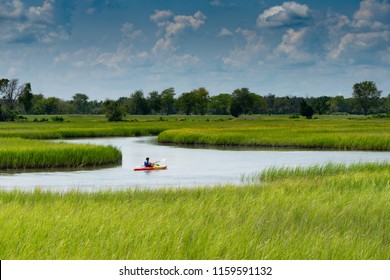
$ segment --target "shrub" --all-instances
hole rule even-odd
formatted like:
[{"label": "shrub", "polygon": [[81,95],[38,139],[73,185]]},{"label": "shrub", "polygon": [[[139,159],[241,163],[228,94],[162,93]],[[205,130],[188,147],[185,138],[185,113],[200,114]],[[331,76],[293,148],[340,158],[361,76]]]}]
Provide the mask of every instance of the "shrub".
[{"label": "shrub", "polygon": [[57,122],[63,122],[64,120],[65,119],[61,116],[54,116],[53,118],[52,116],[52,121]]}]

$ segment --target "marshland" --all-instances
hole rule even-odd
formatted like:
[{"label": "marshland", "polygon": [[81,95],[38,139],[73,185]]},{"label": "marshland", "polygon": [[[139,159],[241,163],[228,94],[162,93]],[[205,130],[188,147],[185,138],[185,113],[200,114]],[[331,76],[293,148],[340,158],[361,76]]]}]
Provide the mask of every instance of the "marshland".
[{"label": "marshland", "polygon": [[[264,1],[255,0],[161,1],[110,1],[0,0],[0,259],[14,260],[390,260],[390,0],[332,1]],[[133,168],[142,164],[147,156],[168,165],[167,170],[134,172]],[[343,275],[332,269],[326,271],[328,276]],[[302,271],[295,277],[300,277],[310,271]]]},{"label": "marshland", "polygon": [[[15,189],[0,192],[0,218],[2,225],[0,255],[1,259],[389,259],[390,243],[389,209],[390,189],[390,167],[388,161],[349,164],[333,163],[308,167],[271,167],[247,178],[243,185],[225,184],[217,187],[173,188],[153,190],[132,189],[116,191],[81,192],[77,190],[61,192],[36,189],[30,192]],[[390,119],[364,116],[322,116],[312,120],[258,115],[235,118],[224,116],[132,116],[121,122],[107,123],[104,117],[66,115],[63,122],[33,122],[27,116],[27,121],[1,124],[0,131],[2,169],[16,169],[22,172],[36,158],[44,158],[42,168],[59,167],[59,163],[80,154],[81,161],[71,162],[70,167],[83,166],[86,160],[82,153],[91,154],[91,165],[103,164],[99,156],[104,150],[113,155],[113,163],[118,164],[118,150],[114,147],[102,147],[93,145],[47,142],[52,139],[125,136],[145,136],[156,135],[158,142],[214,148],[215,146],[228,147],[244,146],[248,149],[276,147],[300,149],[377,151],[390,151]],[[43,153],[35,156],[32,151]]]}]

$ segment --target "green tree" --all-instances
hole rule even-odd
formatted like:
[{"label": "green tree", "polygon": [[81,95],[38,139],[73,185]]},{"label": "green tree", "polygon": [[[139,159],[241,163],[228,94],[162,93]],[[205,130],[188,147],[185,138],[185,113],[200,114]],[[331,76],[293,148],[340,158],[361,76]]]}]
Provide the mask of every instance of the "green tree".
[{"label": "green tree", "polygon": [[327,96],[320,96],[322,97],[313,98],[311,99],[311,103],[314,110],[316,112],[321,115],[326,114],[330,112],[330,102],[331,98]]},{"label": "green tree", "polygon": [[126,114],[125,111],[124,107],[118,102],[111,100],[107,100],[103,103],[104,109],[104,111],[109,122],[110,121],[122,121]]},{"label": "green tree", "polygon": [[20,96],[24,93],[29,90],[31,90],[31,86],[29,83],[21,85],[19,85],[19,80],[17,79],[11,79],[13,80],[5,79],[0,79],[0,94],[3,98],[4,104],[9,110],[13,110],[16,109],[17,101]]},{"label": "green tree", "polygon": [[312,119],[313,113],[314,115],[314,110],[311,106],[307,104],[305,100],[302,100],[300,106],[300,114],[308,119]]},{"label": "green tree", "polygon": [[362,109],[365,115],[367,115],[372,107],[375,106],[381,95],[381,91],[378,90],[375,83],[372,81],[365,81],[363,82],[354,84],[353,87],[353,97]]},{"label": "green tree", "polygon": [[203,115],[207,112],[209,100],[210,99],[209,94],[209,92],[203,87],[200,88],[193,91],[193,92],[195,96],[195,113]]},{"label": "green tree", "polygon": [[209,108],[209,110],[211,114],[220,115],[229,115],[230,113],[230,108],[231,98],[230,94],[218,94],[220,95],[210,97]]},{"label": "green tree", "polygon": [[144,94],[142,90],[137,90],[130,96],[129,113],[133,115],[145,115],[149,113],[150,112],[149,109],[146,98],[145,99]]},{"label": "green tree", "polygon": [[254,93],[250,92],[248,88],[243,88],[241,89],[236,89],[232,94],[231,99],[231,103],[230,112],[233,116],[237,117],[243,114],[252,114],[265,113],[267,104],[266,100],[262,97]]},{"label": "green tree", "polygon": [[78,114],[84,114],[88,113],[88,102],[89,98],[86,94],[80,93],[76,93],[72,98],[72,102],[75,108],[75,112]]},{"label": "green tree", "polygon": [[232,94],[231,99],[231,107],[230,111],[233,116],[237,117],[243,114],[247,114],[251,112],[252,108],[252,102],[251,104],[252,99],[248,88],[244,88],[240,89],[236,89]]},{"label": "green tree", "polygon": [[161,101],[161,113],[168,115],[171,114],[176,114],[175,101],[174,95],[175,97],[175,92],[174,88],[171,87],[162,91],[160,95]]},{"label": "green tree", "polygon": [[331,113],[337,113],[341,112],[346,113],[348,109],[347,103],[344,97],[342,96],[336,96],[332,98],[331,97],[329,104],[330,107],[329,108]]},{"label": "green tree", "polygon": [[28,114],[31,113],[33,106],[33,96],[34,96],[31,90],[31,85],[30,83],[26,83],[26,85],[22,93],[19,97],[18,100],[19,104],[23,106],[24,112]]},{"label": "green tree", "polygon": [[251,104],[253,104],[249,107],[251,107],[249,113],[257,114],[266,113],[267,111],[266,106],[267,108],[267,103],[265,99],[261,96],[254,93],[250,93]]},{"label": "green tree", "polygon": [[385,109],[388,114],[390,114],[390,94],[388,94],[387,98],[386,98],[384,106],[385,106]]},{"label": "green tree", "polygon": [[275,114],[276,112],[275,106],[276,96],[273,94],[270,93],[266,96],[264,96],[265,102],[266,100],[267,109],[267,113],[270,114]]},{"label": "green tree", "polygon": [[292,101],[291,103],[291,98],[287,96],[283,97],[276,97],[274,101],[274,106],[276,115],[277,114],[284,114],[293,113],[291,108]]},{"label": "green tree", "polygon": [[177,100],[177,106],[179,110],[187,115],[194,114],[196,110],[196,102],[197,97],[195,92],[193,91],[185,93],[183,93]]},{"label": "green tree", "polygon": [[59,98],[55,97],[50,97],[43,99],[41,102],[42,110],[44,114],[49,114],[47,115],[62,113],[60,109],[61,107],[61,101]]},{"label": "green tree", "polygon": [[156,114],[160,113],[162,109],[161,98],[161,97],[157,91],[153,91],[149,93],[149,98],[147,99],[148,103],[148,105],[152,114]]},{"label": "green tree", "polygon": [[17,114],[16,110],[12,110],[7,108],[3,108],[3,107],[0,102],[0,121],[14,121],[17,117],[18,114]]}]

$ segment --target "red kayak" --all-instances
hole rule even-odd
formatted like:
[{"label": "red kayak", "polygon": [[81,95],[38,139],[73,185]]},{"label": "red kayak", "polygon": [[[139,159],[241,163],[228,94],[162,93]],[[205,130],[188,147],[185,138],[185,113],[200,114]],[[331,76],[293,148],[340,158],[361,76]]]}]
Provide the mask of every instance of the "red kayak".
[{"label": "red kayak", "polygon": [[134,168],[133,170],[136,171],[140,171],[157,170],[163,170],[167,169],[167,165],[155,165],[151,167],[139,166]]}]

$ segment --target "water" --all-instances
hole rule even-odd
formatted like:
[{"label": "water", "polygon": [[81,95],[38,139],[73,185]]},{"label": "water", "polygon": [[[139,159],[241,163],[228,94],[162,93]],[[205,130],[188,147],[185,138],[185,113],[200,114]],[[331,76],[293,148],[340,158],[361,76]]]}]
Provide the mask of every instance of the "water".
[{"label": "water", "polygon": [[[173,146],[155,145],[155,137],[143,137],[139,138],[107,138],[68,140],[65,142],[89,143],[115,146],[122,150],[123,158],[122,166],[91,170],[48,170],[37,172],[0,172],[0,189],[11,189],[32,190],[38,187],[45,190],[66,191],[74,189],[85,191],[95,191],[103,189],[110,189],[114,190],[132,188],[139,188],[186,187],[206,185],[210,186],[231,183],[237,184],[241,183],[241,178],[244,174],[249,175],[272,166],[283,167],[306,166],[317,164],[323,164],[331,162],[336,163],[371,162],[390,161],[390,152],[328,151],[280,150],[228,150],[201,148],[188,148]],[[168,170],[152,171],[133,171],[134,166],[142,165],[148,155],[152,161],[167,159],[164,163],[168,165]]]}]

